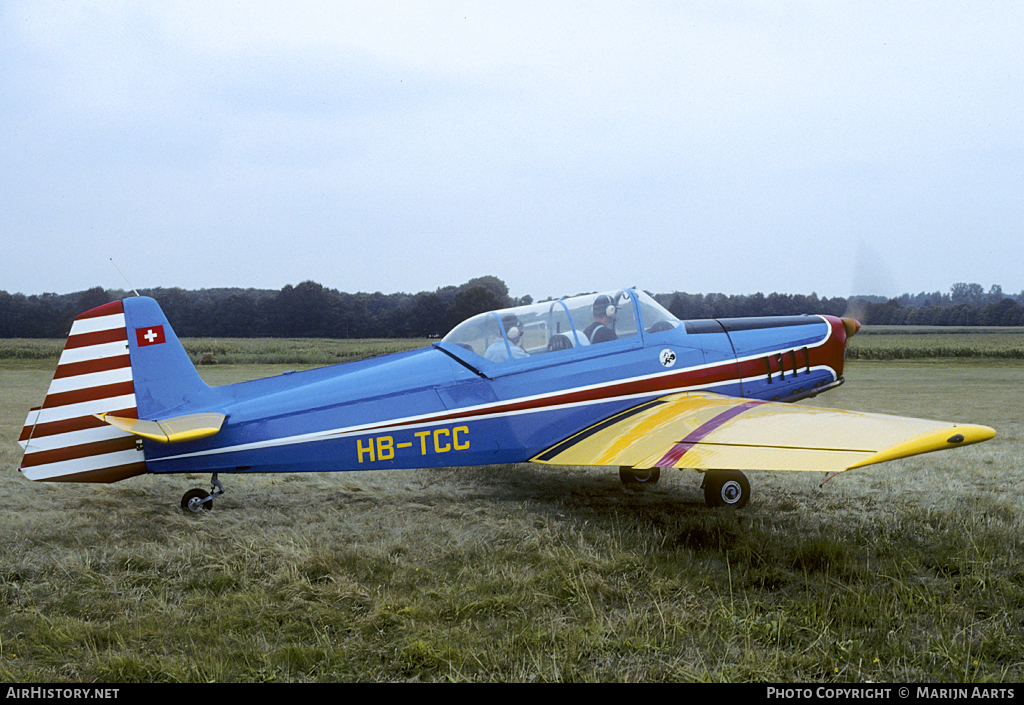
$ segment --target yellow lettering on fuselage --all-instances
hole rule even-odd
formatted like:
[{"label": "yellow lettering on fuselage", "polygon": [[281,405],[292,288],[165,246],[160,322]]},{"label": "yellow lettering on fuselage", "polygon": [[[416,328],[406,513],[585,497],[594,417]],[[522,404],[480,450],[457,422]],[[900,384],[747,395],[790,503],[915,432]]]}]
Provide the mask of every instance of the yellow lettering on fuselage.
[{"label": "yellow lettering on fuselage", "polygon": [[364,448],[361,439],[357,439],[357,446],[358,462],[362,464],[365,453],[369,453],[369,458],[370,462],[374,462],[376,458],[373,439],[370,439],[368,446]]},{"label": "yellow lettering on fuselage", "polygon": [[357,462],[361,464],[368,458],[369,462],[392,460],[406,448],[414,452],[418,449],[420,456],[424,456],[466,450],[470,449],[469,430],[468,425],[448,428],[444,427],[432,430],[420,431],[411,434],[420,442],[404,441],[396,442],[395,437],[390,435],[371,437],[367,439],[356,439]]},{"label": "yellow lettering on fuselage", "polygon": [[443,429],[436,429],[433,433],[433,437],[434,449],[436,453],[443,453],[451,450],[451,446],[446,441],[443,446],[439,440],[439,436],[450,436],[450,430],[442,428]]}]

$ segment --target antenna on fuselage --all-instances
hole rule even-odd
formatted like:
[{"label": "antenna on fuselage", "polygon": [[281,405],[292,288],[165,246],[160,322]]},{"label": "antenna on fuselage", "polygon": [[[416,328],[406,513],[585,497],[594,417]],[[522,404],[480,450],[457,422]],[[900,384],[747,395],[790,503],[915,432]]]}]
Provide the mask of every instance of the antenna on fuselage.
[{"label": "antenna on fuselage", "polygon": [[126,276],[121,271],[112,258],[109,258],[112,264],[128,285],[128,287],[132,290],[136,297],[140,296],[136,289],[132,285],[128,280]]}]

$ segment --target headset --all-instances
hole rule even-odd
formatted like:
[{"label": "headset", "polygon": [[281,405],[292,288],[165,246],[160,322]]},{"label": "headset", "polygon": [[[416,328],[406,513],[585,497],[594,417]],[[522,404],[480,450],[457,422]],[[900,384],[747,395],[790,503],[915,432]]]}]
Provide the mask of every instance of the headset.
[{"label": "headset", "polygon": [[603,317],[614,318],[618,308],[616,307],[609,296],[601,294],[595,300],[593,306],[593,310],[595,317]]},{"label": "headset", "polygon": [[[511,327],[506,328],[506,337],[510,340],[518,338],[522,335],[521,324],[517,317],[510,317],[512,323]],[[506,318],[502,318],[502,325],[506,326]]]}]

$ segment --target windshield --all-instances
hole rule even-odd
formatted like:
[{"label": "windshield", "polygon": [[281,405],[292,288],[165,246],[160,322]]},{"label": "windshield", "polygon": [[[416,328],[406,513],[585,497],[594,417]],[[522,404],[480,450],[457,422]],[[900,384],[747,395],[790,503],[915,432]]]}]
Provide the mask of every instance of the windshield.
[{"label": "windshield", "polygon": [[662,306],[651,296],[643,292],[635,292],[641,313],[644,328],[646,333],[651,334],[672,330],[680,325],[680,321]]},{"label": "windshield", "polygon": [[673,328],[680,323],[647,294],[629,289],[590,294],[482,313],[461,323],[445,336],[444,342],[460,346],[492,362],[503,362],[638,337],[639,329],[634,298],[639,305],[645,330],[652,333]]}]

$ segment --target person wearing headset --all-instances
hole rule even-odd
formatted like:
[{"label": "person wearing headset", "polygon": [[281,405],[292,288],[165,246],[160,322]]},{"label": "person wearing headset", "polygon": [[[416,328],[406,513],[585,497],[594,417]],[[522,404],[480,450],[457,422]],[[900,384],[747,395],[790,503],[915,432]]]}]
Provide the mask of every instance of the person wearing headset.
[{"label": "person wearing headset", "polygon": [[[494,362],[502,362],[509,359],[509,349],[513,359],[525,358],[529,355],[520,347],[523,331],[521,323],[514,314],[508,314],[502,318],[502,325],[504,329],[504,337],[498,337],[487,349],[485,353],[485,359]],[[507,349],[505,342],[506,336],[509,344]]]},{"label": "person wearing headset", "polygon": [[592,344],[617,340],[617,335],[614,329],[616,312],[616,308],[610,296],[602,294],[595,299],[593,306],[593,312],[594,322],[584,330],[584,334]]}]

